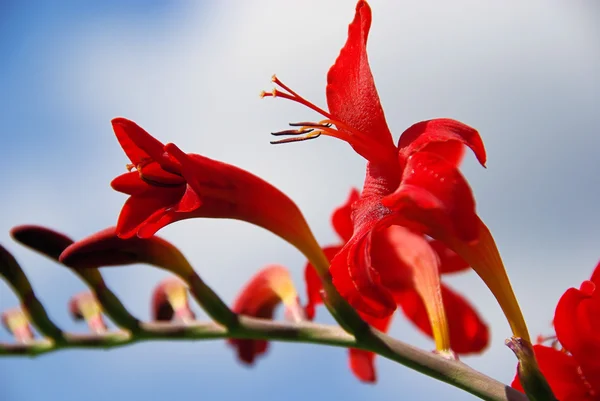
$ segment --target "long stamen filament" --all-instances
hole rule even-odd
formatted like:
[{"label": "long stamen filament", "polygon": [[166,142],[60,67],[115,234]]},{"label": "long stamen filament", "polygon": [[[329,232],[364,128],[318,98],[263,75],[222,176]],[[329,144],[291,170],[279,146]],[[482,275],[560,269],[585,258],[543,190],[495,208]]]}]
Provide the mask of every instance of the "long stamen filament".
[{"label": "long stamen filament", "polygon": [[273,74],[272,82],[284,90],[282,91],[275,89],[271,92],[262,92],[260,97],[279,97],[294,101],[303,105],[330,119],[332,118],[331,114],[319,107],[313,104],[305,99],[290,88],[282,82]]},{"label": "long stamen filament", "polygon": [[[271,92],[262,92],[260,97],[278,97],[290,100],[301,104],[326,117],[326,119],[316,123],[307,122],[293,123],[289,125],[301,127],[297,130],[288,130],[277,132],[271,134],[277,136],[290,135],[297,136],[294,138],[288,138],[271,142],[271,144],[276,144],[294,142],[317,138],[321,134],[337,138],[347,142],[356,148],[360,148],[359,153],[370,160],[374,160],[378,158],[380,154],[389,154],[389,149],[352,127],[337,120],[328,112],[308,101],[290,88],[273,75],[272,82],[281,89],[274,88]],[[331,128],[334,124],[336,128]],[[390,159],[394,159],[393,154]]]}]

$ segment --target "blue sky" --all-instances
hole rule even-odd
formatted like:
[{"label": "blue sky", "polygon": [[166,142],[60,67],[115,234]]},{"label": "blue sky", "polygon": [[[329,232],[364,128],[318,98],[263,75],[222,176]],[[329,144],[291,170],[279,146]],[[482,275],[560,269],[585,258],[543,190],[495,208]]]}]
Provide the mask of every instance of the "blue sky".
[{"label": "blue sky", "polygon": [[[354,1],[282,2],[264,0],[250,3],[139,1],[0,2],[0,115],[3,156],[0,160],[4,188],[0,197],[0,242],[16,254],[53,319],[67,330],[85,330],[69,320],[65,307],[71,295],[85,288],[70,272],[14,244],[7,234],[12,226],[27,223],[44,224],[78,238],[113,224],[125,198],[107,185],[128,163],[110,130],[110,119],[119,115],[133,119],[164,142],[175,142],[183,149],[244,167],[276,185],[297,201],[323,245],[337,241],[328,221],[332,209],[344,201],[350,186],[361,186],[365,164],[346,144],[327,138],[289,146],[269,146],[269,132],[285,128],[286,122],[313,119],[314,114],[284,100],[258,99],[258,92],[271,89],[270,78],[273,73],[313,102],[324,104],[325,75],[344,41],[354,10]],[[484,4],[474,0],[407,2],[372,0],[373,22],[369,45],[370,61],[387,118],[395,137],[415,121],[436,117],[455,117],[479,129],[488,150],[488,168],[484,170],[469,155],[463,169],[476,195],[479,213],[494,233],[533,335],[549,332],[555,303],[564,290],[587,278],[600,257],[600,230],[597,150],[600,144],[596,120],[600,96],[600,10],[594,1],[578,1],[560,5],[539,1]],[[296,400],[342,397],[346,400],[416,398],[470,399],[467,394],[380,358],[378,385],[361,385],[349,374],[344,350],[304,345],[274,344],[269,355],[252,369],[240,366],[224,342],[190,343],[148,343],[111,351],[63,351],[34,359],[0,358],[0,388],[4,400],[73,400],[198,398]],[[160,234],[178,245],[208,282],[229,302],[255,270],[271,262],[288,266],[301,289],[304,260],[292,247],[262,229],[231,221],[194,220],[167,227]],[[496,303],[474,273],[450,278],[450,284],[470,299],[492,327],[492,344],[486,354],[464,360],[505,383],[512,378],[516,361],[502,341],[511,334]],[[107,281],[136,315],[147,318],[149,293],[164,273],[146,266],[105,270]],[[429,350],[432,344],[399,317],[392,328],[392,335]],[[16,305],[16,299],[4,283],[0,283],[0,310]]]}]

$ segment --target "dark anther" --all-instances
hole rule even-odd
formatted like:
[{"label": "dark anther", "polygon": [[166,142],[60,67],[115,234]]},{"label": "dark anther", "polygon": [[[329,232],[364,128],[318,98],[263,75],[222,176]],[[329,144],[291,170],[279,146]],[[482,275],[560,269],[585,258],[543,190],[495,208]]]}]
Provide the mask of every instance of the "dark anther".
[{"label": "dark anther", "polygon": [[329,123],[323,124],[321,124],[313,122],[300,122],[296,123],[289,123],[290,126],[301,126],[319,128],[328,128],[332,126],[333,125]]},{"label": "dark anther", "polygon": [[287,143],[296,142],[314,139],[319,137],[321,135],[320,133],[313,136],[302,137],[298,137],[286,138],[281,140],[273,141],[269,142],[272,144],[280,144]]},{"label": "dark anther", "polygon": [[315,130],[313,129],[299,129],[297,130],[286,130],[272,133],[270,134],[274,136],[293,135],[300,135],[309,133]]}]

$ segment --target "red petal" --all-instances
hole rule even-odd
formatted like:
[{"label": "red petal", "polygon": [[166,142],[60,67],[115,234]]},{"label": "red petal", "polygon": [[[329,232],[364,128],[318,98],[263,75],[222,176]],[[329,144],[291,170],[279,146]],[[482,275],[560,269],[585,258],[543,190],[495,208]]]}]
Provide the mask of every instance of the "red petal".
[{"label": "red petal", "polygon": [[[450,332],[450,341],[452,350],[459,354],[467,354],[481,351],[486,348],[489,342],[489,331],[487,326],[481,319],[477,313],[467,301],[444,285],[442,285],[442,296],[445,309],[448,316],[448,324]],[[407,318],[413,322],[423,333],[431,337],[433,333],[431,327],[425,306],[419,295],[416,291],[406,291],[396,295],[397,300]]]},{"label": "red petal", "polygon": [[388,316],[397,308],[391,293],[381,283],[377,266],[372,266],[371,253],[372,234],[379,229],[386,228],[389,224],[389,217],[376,200],[362,199],[355,209],[355,226],[353,236],[331,262],[330,271],[334,284],[342,296],[356,309],[371,316],[381,318]]},{"label": "red petal", "polygon": [[126,201],[120,213],[117,225],[117,232],[120,237],[127,238],[135,236],[145,223],[151,224],[159,220],[171,208],[177,204],[182,195],[182,188],[155,188],[151,187],[144,195],[132,196]]},{"label": "red petal", "polygon": [[491,232],[483,222],[476,215],[476,223],[479,236],[477,242],[467,242],[462,240],[458,237],[447,234],[439,238],[464,259],[482,279],[498,301],[508,321],[515,336],[531,342],[527,327],[523,317],[505,268]]},{"label": "red petal", "polygon": [[[351,370],[358,379],[364,382],[371,383],[376,382],[376,370],[374,364],[375,354],[371,352],[352,348],[349,348],[349,362]],[[370,325],[383,332],[387,332],[392,319],[392,315],[382,319],[377,319],[363,314],[362,316],[364,320],[368,322]]]},{"label": "red petal", "polygon": [[584,375],[593,388],[600,391],[600,291],[595,290],[595,285],[590,280],[581,285],[593,291],[583,291],[573,288],[566,291],[559,301],[555,312],[554,323],[557,337],[563,347],[570,352],[581,367]]},{"label": "red petal", "polygon": [[113,189],[119,192],[124,193],[130,195],[137,195],[142,193],[146,191],[152,187],[141,179],[137,171],[132,171],[121,175],[116,177],[110,184]]},{"label": "red petal", "polygon": [[164,145],[153,137],[147,132],[133,121],[123,118],[114,118],[111,123],[116,136],[121,146],[133,164],[137,165],[144,160],[151,159],[158,161],[164,152]]},{"label": "red petal", "polygon": [[450,119],[434,119],[416,123],[403,132],[399,140],[398,145],[399,154],[404,161],[414,154],[421,151],[433,152],[447,160],[450,164],[457,165],[460,161],[462,157],[462,146],[456,146],[457,143],[466,145],[472,149],[480,163],[485,167],[486,159],[486,154],[482,139],[476,130],[458,121]]},{"label": "red petal", "polygon": [[[348,37],[346,42],[334,64],[328,72],[326,93],[329,110],[335,120],[339,120],[378,143],[385,151],[389,150],[389,154],[395,154],[396,150],[382,109],[368,61],[366,45],[371,22],[371,11],[369,5],[364,1],[359,1],[356,6],[356,14],[348,29]],[[366,157],[365,150],[354,146],[358,153]],[[344,128],[338,127],[342,132]]]},{"label": "red petal", "polygon": [[403,227],[397,226],[393,226],[379,232],[374,243],[372,252],[375,266],[378,266],[382,284],[388,289],[395,293],[410,289],[414,289],[424,303],[427,317],[433,329],[433,337],[435,341],[437,350],[444,352],[450,350],[450,338],[447,320],[441,293],[440,275],[438,269],[439,261],[436,254],[422,234],[415,233]]},{"label": "red petal", "polygon": [[194,190],[193,188],[188,185],[186,188],[185,192],[179,201],[174,211],[178,213],[185,213],[194,211],[199,208],[202,204],[201,198],[199,196]]},{"label": "red petal", "polygon": [[353,225],[351,216],[352,204],[358,200],[360,194],[356,188],[352,188],[345,204],[335,210],[332,215],[332,224],[336,232],[341,238],[345,242],[349,241],[352,236],[353,230]]},{"label": "red petal", "polygon": [[429,241],[429,245],[436,251],[440,260],[440,265],[439,269],[441,274],[445,274],[463,271],[469,269],[469,264],[461,257],[444,244],[442,241],[436,240]]},{"label": "red petal", "polygon": [[600,261],[595,268],[591,276],[590,281],[594,282],[597,286],[600,286]]},{"label": "red petal", "polygon": [[[288,271],[284,267],[277,265],[272,265],[264,268],[255,274],[242,290],[235,301],[232,310],[237,313],[255,317],[265,318],[269,319],[273,317],[274,310],[277,305],[283,302],[286,306],[297,302],[297,295]],[[238,357],[241,361],[251,365],[257,356],[265,353],[269,344],[265,340],[231,339],[227,341],[237,349]]]},{"label": "red petal", "polygon": [[[578,371],[578,367],[577,363],[573,357],[563,352],[547,346],[539,345],[534,345],[533,347],[536,359],[542,373],[547,380],[554,394],[558,399],[567,401],[586,400],[593,400]],[[519,391],[524,392],[517,374],[514,379],[511,386]]]},{"label": "red petal", "polygon": [[396,191],[382,200],[383,205],[388,207],[397,212],[399,217],[408,220],[401,225],[416,226],[419,230],[435,237],[447,235],[455,235],[466,241],[475,241],[478,237],[478,220],[475,210],[475,202],[469,185],[455,166],[450,164],[439,156],[428,152],[419,152],[409,157],[400,185]]},{"label": "red petal", "polygon": [[[315,315],[315,307],[323,302],[322,294],[323,288],[321,280],[312,264],[308,262],[305,268],[305,279],[307,295],[307,303],[304,309],[306,315],[309,320],[313,320]],[[324,248],[322,249],[329,261],[331,261],[342,248],[341,246],[333,246]]]}]

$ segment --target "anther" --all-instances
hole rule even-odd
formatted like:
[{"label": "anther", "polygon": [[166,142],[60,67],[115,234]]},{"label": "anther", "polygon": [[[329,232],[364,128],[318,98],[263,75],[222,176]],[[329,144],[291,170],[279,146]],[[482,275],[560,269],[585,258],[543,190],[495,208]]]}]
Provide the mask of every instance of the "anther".
[{"label": "anther", "polygon": [[329,128],[333,125],[331,123],[311,122],[298,122],[296,123],[289,123],[290,126],[310,127],[321,128]]},{"label": "anther", "polygon": [[300,135],[309,133],[314,131],[314,129],[310,128],[306,128],[308,129],[287,130],[285,130],[277,132],[273,132],[270,134],[274,136],[293,135]]},{"label": "anther", "polygon": [[314,134],[310,134],[302,137],[297,137],[287,138],[279,140],[274,141],[270,141],[270,144],[280,144],[287,143],[304,141],[318,138],[321,134],[321,132],[316,131],[318,132]]}]

